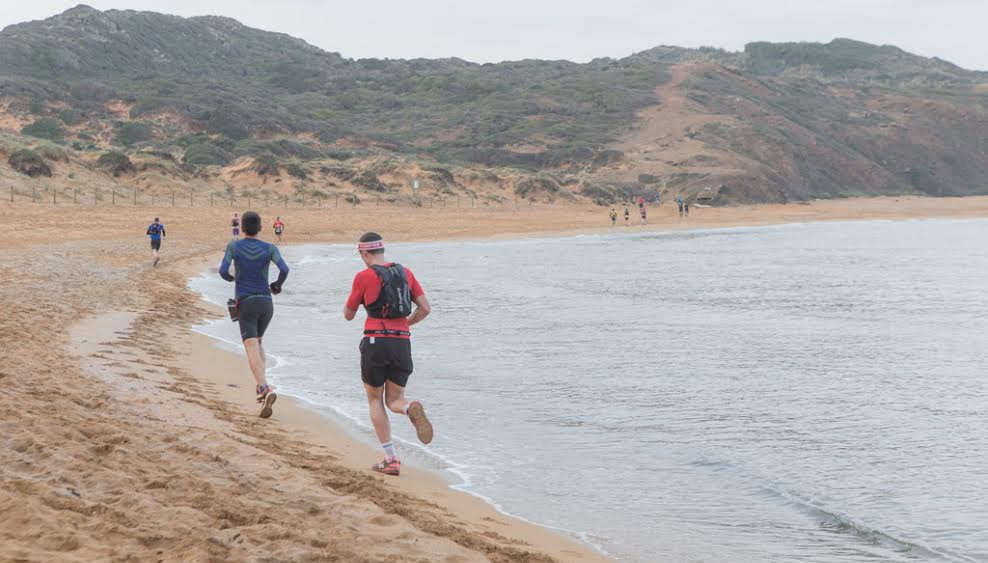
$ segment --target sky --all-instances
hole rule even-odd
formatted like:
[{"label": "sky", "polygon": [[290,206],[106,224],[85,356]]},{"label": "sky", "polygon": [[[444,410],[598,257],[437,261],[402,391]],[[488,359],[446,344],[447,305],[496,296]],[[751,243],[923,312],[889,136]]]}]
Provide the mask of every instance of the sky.
[{"label": "sky", "polygon": [[[148,10],[184,16],[221,15],[232,17],[251,27],[286,33],[349,58],[429,58],[456,57],[480,63],[530,58],[584,61],[599,57],[621,57],[659,45],[710,46],[740,51],[750,41],[828,41],[839,36],[880,44],[891,44],[923,56],[936,56],[972,70],[988,70],[988,42],[984,38],[984,23],[988,21],[987,0],[429,0],[251,0],[90,0],[85,3],[95,8]],[[0,26],[48,17],[77,5],[79,1],[43,0],[0,0]]]}]

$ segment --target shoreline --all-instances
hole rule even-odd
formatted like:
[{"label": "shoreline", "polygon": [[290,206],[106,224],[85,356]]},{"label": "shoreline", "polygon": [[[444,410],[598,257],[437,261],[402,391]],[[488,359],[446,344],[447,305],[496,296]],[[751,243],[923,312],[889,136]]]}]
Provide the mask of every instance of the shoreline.
[{"label": "shoreline", "polygon": [[[363,441],[335,417],[344,415],[326,411],[331,409],[310,402],[303,398],[279,391],[279,398],[272,421],[304,441],[326,449],[336,455],[339,463],[356,472],[360,472],[406,493],[438,503],[473,525],[486,527],[498,535],[516,539],[562,561],[614,561],[603,550],[567,533],[576,533],[557,529],[502,510],[492,500],[466,490],[454,489],[455,484],[439,472],[412,464],[403,464],[401,477],[393,478],[375,475],[368,468],[381,457],[379,449]],[[230,343],[192,329],[192,347],[186,361],[193,369],[193,376],[209,382],[216,388],[220,399],[252,414],[256,410],[251,389],[252,381],[243,356],[219,346]],[[395,417],[391,423],[400,424],[401,420]],[[354,391],[359,392],[359,387],[355,382]]]},{"label": "shoreline", "polygon": [[[580,532],[552,527],[509,512],[500,507],[495,500],[461,487],[438,470],[405,463],[398,478],[376,475],[368,469],[382,457],[379,448],[364,441],[346,426],[348,417],[332,408],[318,405],[298,396],[280,392],[274,416],[268,420],[283,427],[303,442],[325,449],[348,469],[371,477],[412,496],[439,504],[479,530],[482,535],[509,538],[520,545],[529,546],[560,561],[609,562],[617,561],[601,547],[579,537]],[[180,363],[194,378],[206,382],[220,401],[235,406],[250,416],[256,416],[252,377],[243,353],[225,348],[241,345],[197,330],[206,322],[226,320],[226,310],[189,287],[188,291],[196,296],[201,307],[211,313],[180,328],[180,333],[187,334],[191,347]],[[215,266],[205,257],[191,261],[184,269],[189,281],[200,276],[214,275]],[[453,464],[417,444],[405,444],[415,447],[444,464]],[[354,393],[360,393],[359,374],[354,373]],[[355,414],[349,423],[364,428]],[[282,246],[297,246],[334,243],[299,243]],[[402,424],[400,418],[392,415],[392,424]]]},{"label": "shoreline", "polygon": [[[111,559],[246,560],[260,553],[295,558],[334,556],[356,562],[410,557],[438,561],[585,561],[608,560],[588,545],[545,527],[502,514],[481,498],[450,487],[443,477],[410,466],[395,483],[369,473],[378,453],[324,415],[283,397],[276,410],[277,426],[262,424],[253,411],[252,383],[243,358],[217,347],[211,337],[194,333],[191,328],[218,313],[189,288],[187,281],[220,261],[230,209],[181,209],[54,207],[0,204],[0,302],[8,313],[0,319],[0,346],[8,356],[0,374],[8,399],[17,406],[0,425],[12,447],[0,449],[0,559]],[[365,230],[378,229],[393,241],[489,240],[622,232],[665,232],[826,221],[988,217],[988,196],[956,199],[895,198],[829,201],[803,205],[695,209],[692,219],[679,222],[674,207],[650,208],[648,227],[609,227],[608,208],[565,206],[510,210],[359,209],[333,214],[317,209],[279,211],[286,223],[286,244],[349,243]],[[143,230],[152,215],[160,215],[168,228],[161,266],[152,270]],[[300,420],[283,427],[291,410]]]}]

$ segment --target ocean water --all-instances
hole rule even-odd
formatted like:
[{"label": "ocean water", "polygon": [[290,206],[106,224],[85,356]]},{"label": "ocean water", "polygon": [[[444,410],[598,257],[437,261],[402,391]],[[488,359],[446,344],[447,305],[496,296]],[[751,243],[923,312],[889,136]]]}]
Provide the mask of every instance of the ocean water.
[{"label": "ocean water", "polygon": [[[618,228],[613,234],[537,240],[393,244],[388,254],[415,271],[433,304],[434,314],[413,331],[414,370],[408,393],[425,401],[438,434],[429,448],[415,446],[413,429],[396,419],[399,452],[405,460],[446,472],[456,487],[486,498],[506,512],[571,534],[626,562],[901,561],[988,562],[988,220],[924,220],[920,221],[824,223],[657,234]],[[359,378],[358,344],[362,317],[349,324],[340,315],[353,275],[363,266],[350,245],[288,247],[282,250],[293,269],[265,344],[277,361],[270,377],[276,385],[340,419],[360,438],[374,444]],[[233,289],[215,276],[192,279],[191,285],[211,301],[223,304]],[[234,324],[220,320],[200,329],[228,343],[238,341]]]}]

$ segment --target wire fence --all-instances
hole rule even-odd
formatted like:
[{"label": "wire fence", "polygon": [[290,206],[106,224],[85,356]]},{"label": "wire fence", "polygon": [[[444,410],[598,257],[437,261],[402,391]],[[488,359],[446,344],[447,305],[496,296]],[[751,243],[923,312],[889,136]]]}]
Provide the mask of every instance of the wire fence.
[{"label": "wire fence", "polygon": [[[236,208],[269,207],[292,208],[392,207],[462,209],[482,208],[495,209],[518,209],[554,205],[550,203],[519,198],[492,195],[452,194],[393,196],[358,194],[301,194],[289,195],[269,193],[253,194],[228,194],[212,192],[204,193],[193,190],[181,190],[145,192],[135,188],[129,189],[117,187],[103,188],[70,188],[58,189],[9,186],[4,198],[8,204],[32,203],[37,205],[60,206],[88,206],[92,207],[137,206],[197,208],[222,207]],[[579,203],[564,201],[560,203]]]}]

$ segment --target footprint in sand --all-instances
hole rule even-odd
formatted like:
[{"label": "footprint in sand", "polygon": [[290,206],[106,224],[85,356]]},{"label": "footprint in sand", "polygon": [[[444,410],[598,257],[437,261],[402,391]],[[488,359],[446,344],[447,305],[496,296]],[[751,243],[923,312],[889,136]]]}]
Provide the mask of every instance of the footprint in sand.
[{"label": "footprint in sand", "polygon": [[397,518],[385,515],[381,515],[371,518],[369,521],[371,524],[384,527],[389,527],[394,526],[398,524],[398,520]]}]

